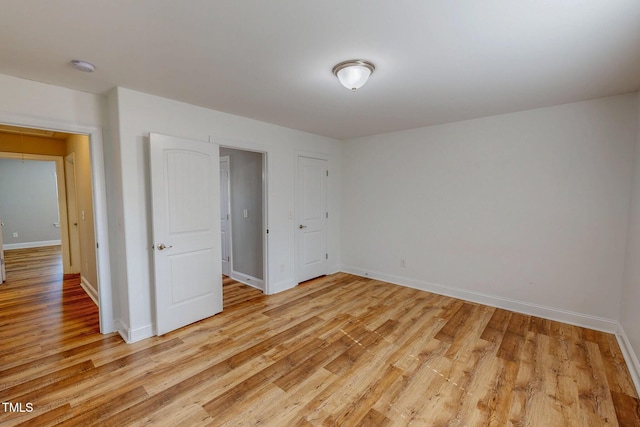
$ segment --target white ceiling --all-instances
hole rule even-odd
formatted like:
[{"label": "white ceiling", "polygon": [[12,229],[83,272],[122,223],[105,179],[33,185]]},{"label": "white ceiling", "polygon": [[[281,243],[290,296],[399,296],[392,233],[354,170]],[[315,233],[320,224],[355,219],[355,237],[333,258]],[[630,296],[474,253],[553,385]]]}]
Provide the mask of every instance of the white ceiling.
[{"label": "white ceiling", "polygon": [[[100,94],[116,85],[317,134],[343,139],[540,107],[640,90],[640,0],[191,0],[0,0],[0,73]],[[330,71],[340,61],[358,58],[370,60],[378,67],[367,84],[354,94],[343,88]],[[98,66],[94,74],[76,72],[69,64],[70,59],[84,59]]]}]

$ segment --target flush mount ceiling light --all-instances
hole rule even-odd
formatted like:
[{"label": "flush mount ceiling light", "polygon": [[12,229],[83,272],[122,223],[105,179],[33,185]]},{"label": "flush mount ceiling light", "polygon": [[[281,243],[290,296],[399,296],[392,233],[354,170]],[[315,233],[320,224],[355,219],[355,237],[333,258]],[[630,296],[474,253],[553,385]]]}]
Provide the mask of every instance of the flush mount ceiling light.
[{"label": "flush mount ceiling light", "polygon": [[349,61],[344,61],[334,66],[333,73],[338,79],[343,86],[355,92],[359,88],[363,86],[375,69],[374,63],[364,60],[347,60]]},{"label": "flush mount ceiling light", "polygon": [[92,64],[88,62],[80,60],[72,60],[71,63],[75,69],[85,72],[91,72],[95,71],[95,66]]}]

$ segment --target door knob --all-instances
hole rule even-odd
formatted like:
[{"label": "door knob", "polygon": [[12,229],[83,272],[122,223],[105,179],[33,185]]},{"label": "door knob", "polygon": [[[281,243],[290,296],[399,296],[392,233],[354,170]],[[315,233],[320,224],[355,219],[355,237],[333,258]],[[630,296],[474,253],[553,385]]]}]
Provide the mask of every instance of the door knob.
[{"label": "door knob", "polygon": [[157,246],[158,250],[162,250],[172,248],[172,245],[167,246],[162,243],[161,243]]},{"label": "door knob", "polygon": [[305,225],[300,224],[299,227],[299,229],[303,229],[308,227]]}]

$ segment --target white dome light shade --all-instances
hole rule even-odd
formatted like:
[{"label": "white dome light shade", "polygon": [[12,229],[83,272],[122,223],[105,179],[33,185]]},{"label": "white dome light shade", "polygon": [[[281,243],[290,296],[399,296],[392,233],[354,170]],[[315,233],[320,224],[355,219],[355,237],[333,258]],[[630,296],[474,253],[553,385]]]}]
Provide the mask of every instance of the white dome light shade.
[{"label": "white dome light shade", "polygon": [[349,61],[345,61],[338,64],[333,68],[333,72],[344,87],[353,91],[357,90],[365,84],[375,69],[375,66],[370,62],[362,60],[351,60]]},{"label": "white dome light shade", "polygon": [[342,85],[349,89],[354,90],[354,91],[364,85],[368,79],[371,73],[369,69],[363,66],[352,66],[341,69],[337,72],[337,76]]}]

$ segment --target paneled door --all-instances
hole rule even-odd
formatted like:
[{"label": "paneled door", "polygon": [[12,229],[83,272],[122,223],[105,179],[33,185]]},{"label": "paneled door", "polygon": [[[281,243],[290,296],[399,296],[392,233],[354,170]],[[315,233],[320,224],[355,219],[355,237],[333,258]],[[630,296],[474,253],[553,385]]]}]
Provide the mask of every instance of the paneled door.
[{"label": "paneled door", "polygon": [[328,268],[327,237],[326,238],[328,213],[326,206],[326,200],[327,160],[298,156],[296,211],[297,220],[297,279],[298,283],[327,274]]},{"label": "paneled door", "polygon": [[219,150],[215,144],[155,134],[150,134],[150,158],[153,222],[153,246],[154,260],[157,334],[161,335],[186,325],[211,316],[222,311],[222,287],[220,259],[221,243],[220,239]]}]

